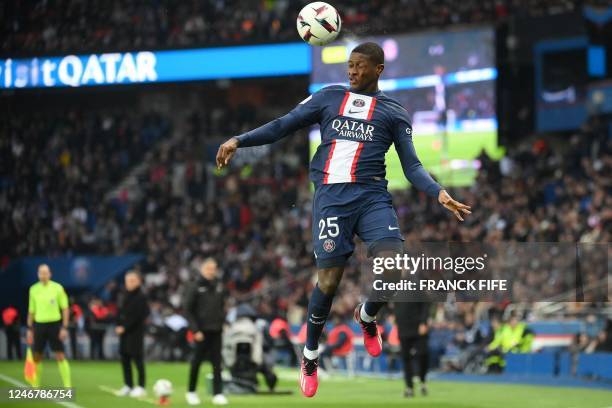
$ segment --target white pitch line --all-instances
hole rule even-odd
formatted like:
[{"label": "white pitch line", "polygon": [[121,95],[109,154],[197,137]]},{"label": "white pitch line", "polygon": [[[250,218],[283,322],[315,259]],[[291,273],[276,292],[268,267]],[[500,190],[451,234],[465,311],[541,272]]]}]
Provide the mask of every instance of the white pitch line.
[{"label": "white pitch line", "polygon": [[[13,385],[20,387],[25,387],[30,388],[30,386],[11,377],[7,376],[3,374],[0,374],[0,379],[1,379]],[[50,401],[68,408],[85,408],[75,403],[74,403],[66,401],[62,401],[52,400]]]},{"label": "white pitch line", "polygon": [[113,388],[102,385],[99,385],[98,388],[103,391],[114,395],[116,396],[116,391],[118,390],[113,389]]},{"label": "white pitch line", "polygon": [[[113,388],[102,385],[100,385],[97,387],[101,390],[114,395],[117,396],[116,393],[117,390],[113,389]],[[141,397],[137,398],[131,398],[139,401],[146,402],[154,405],[158,404],[153,400],[149,398],[144,397]]]}]

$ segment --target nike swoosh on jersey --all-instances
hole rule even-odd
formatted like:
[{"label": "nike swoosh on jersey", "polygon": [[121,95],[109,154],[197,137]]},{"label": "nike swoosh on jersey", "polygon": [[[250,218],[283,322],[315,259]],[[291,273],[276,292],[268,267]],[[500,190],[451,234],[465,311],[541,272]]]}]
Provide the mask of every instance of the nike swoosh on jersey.
[{"label": "nike swoosh on jersey", "polygon": [[388,226],[388,229],[391,230],[397,230],[400,228],[398,227],[394,227]]}]

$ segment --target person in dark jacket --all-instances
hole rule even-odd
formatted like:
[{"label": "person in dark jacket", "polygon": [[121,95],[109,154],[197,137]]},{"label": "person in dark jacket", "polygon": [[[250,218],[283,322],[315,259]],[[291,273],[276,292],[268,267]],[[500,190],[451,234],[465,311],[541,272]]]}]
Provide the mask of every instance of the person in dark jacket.
[{"label": "person in dark jacket", "polygon": [[409,398],[414,396],[413,373],[413,363],[415,359],[419,366],[418,373],[421,383],[421,391],[422,395],[427,395],[426,378],[428,367],[428,327],[427,322],[429,315],[430,303],[422,302],[395,302],[394,307],[404,369],[404,376],[406,388],[404,396]]},{"label": "person in dark jacket", "polygon": [[18,310],[12,305],[10,305],[2,311],[2,319],[7,341],[6,345],[7,349],[7,358],[12,361],[13,357],[13,350],[15,354],[18,360],[22,360],[22,355],[20,337],[20,318]]},{"label": "person in dark jacket", "polygon": [[[145,387],[144,344],[145,322],[149,314],[149,307],[146,297],[141,288],[142,279],[137,272],[130,271],[125,276],[125,290],[119,300],[117,324],[115,331],[119,336],[119,350],[123,373],[124,385],[116,394],[120,396],[142,397],[146,394]],[[132,361],[135,365],[138,373],[138,386],[133,387],[132,370]]]},{"label": "person in dark jacket", "polygon": [[225,319],[225,291],[222,283],[217,277],[217,262],[211,258],[207,258],[200,266],[200,275],[194,283],[188,286],[184,296],[184,311],[189,322],[190,328],[194,332],[195,350],[191,362],[188,390],[186,398],[189,405],[200,405],[200,400],[196,392],[196,388],[200,365],[206,355],[213,366],[213,405],[227,405],[227,400],[223,394],[223,385],[221,376],[222,344],[222,332]]},{"label": "person in dark jacket", "polygon": [[83,316],[83,310],[74,297],[69,298],[70,308],[69,322],[68,326],[69,340],[72,358],[75,360],[80,358],[80,354],[78,348],[78,334]]}]

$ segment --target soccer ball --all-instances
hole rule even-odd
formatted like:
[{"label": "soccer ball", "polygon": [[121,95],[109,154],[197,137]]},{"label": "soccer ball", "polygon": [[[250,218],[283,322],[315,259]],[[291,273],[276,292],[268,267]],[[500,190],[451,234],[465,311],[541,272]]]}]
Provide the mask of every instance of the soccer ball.
[{"label": "soccer ball", "polygon": [[173,387],[171,382],[169,380],[165,379],[158,379],[155,383],[153,387],[153,390],[157,397],[166,397],[171,395],[173,391]]},{"label": "soccer ball", "polygon": [[336,39],[341,29],[341,19],[338,13],[334,7],[324,2],[312,2],[304,7],[297,16],[297,30],[301,38],[310,45],[314,45],[321,46],[329,43]]}]

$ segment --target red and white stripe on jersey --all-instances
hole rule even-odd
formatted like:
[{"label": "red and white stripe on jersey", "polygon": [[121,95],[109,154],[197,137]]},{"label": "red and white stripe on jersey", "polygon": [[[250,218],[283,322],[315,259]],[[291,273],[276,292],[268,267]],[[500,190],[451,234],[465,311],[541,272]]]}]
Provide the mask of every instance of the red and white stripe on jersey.
[{"label": "red and white stripe on jersey", "polygon": [[347,91],[340,107],[339,114],[340,115],[356,119],[367,120],[371,120],[376,104],[376,98],[369,96],[357,94]]},{"label": "red and white stripe on jersey", "polygon": [[352,182],[356,181],[355,173],[357,168],[357,163],[363,147],[363,143],[349,140],[335,139],[331,145],[324,169],[324,184],[331,184]]}]

